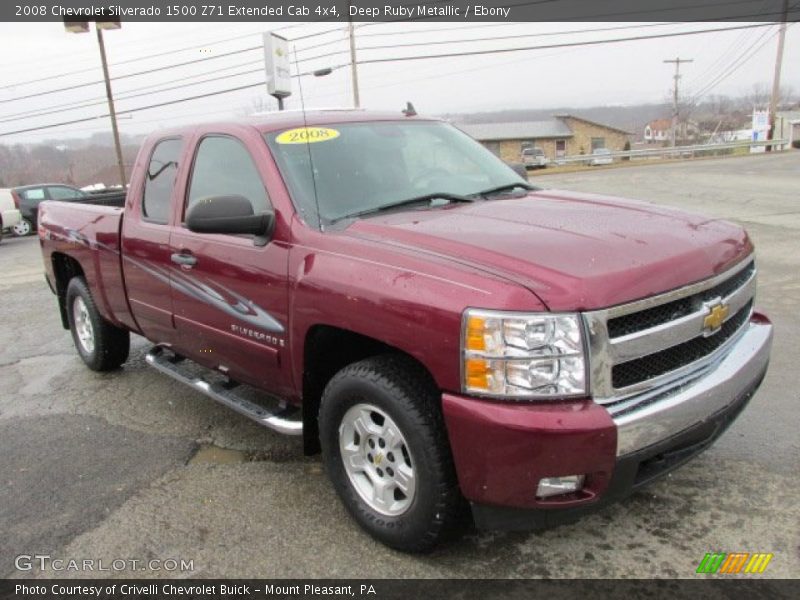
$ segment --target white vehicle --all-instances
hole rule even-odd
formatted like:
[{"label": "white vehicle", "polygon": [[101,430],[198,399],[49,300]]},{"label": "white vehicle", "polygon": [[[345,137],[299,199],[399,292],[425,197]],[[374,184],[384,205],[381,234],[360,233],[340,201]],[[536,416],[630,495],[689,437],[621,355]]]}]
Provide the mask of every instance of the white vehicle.
[{"label": "white vehicle", "polygon": [[548,160],[541,148],[532,147],[530,148],[526,148],[522,150],[522,163],[525,165],[526,169],[531,169],[544,168],[548,165]]},{"label": "white vehicle", "polygon": [[594,166],[612,164],[613,160],[610,149],[604,148],[597,148],[592,151],[592,156],[589,162],[589,166]]},{"label": "white vehicle", "polygon": [[1,241],[5,230],[9,230],[16,226],[21,221],[21,214],[16,202],[15,197],[10,189],[0,189],[0,239]]}]

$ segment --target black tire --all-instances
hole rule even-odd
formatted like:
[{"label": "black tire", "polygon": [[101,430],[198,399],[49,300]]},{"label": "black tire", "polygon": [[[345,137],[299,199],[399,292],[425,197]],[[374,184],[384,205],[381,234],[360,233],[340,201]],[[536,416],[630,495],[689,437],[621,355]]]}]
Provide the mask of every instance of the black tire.
[{"label": "black tire", "polygon": [[[457,531],[464,513],[464,501],[459,489],[439,402],[439,393],[427,372],[413,360],[403,356],[385,355],[366,359],[348,366],[335,375],[324,390],[319,415],[320,438],[326,470],[344,505],[357,522],[376,539],[395,549],[408,552],[428,552],[447,536]],[[360,403],[367,403],[380,409],[394,421],[403,436],[413,464],[416,491],[409,507],[401,515],[389,516],[377,511],[367,504],[352,484],[343,464],[339,441],[339,429],[347,410]]]},{"label": "black tire", "polygon": [[[70,328],[75,346],[84,363],[92,370],[101,372],[115,369],[122,365],[128,358],[130,347],[130,336],[128,331],[117,327],[105,320],[100,314],[85,281],[82,277],[75,277],[70,280],[67,288],[66,297],[67,312]],[[82,300],[88,316],[88,323],[91,327],[93,335],[93,346],[92,350],[87,350],[79,338],[75,323],[74,306],[78,299]]]}]

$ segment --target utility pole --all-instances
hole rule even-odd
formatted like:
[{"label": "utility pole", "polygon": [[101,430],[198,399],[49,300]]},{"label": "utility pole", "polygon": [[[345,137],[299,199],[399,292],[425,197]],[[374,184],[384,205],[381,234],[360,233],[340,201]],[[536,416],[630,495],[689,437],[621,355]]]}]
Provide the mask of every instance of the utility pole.
[{"label": "utility pole", "polygon": [[679,111],[678,105],[679,93],[680,65],[683,63],[689,63],[693,62],[693,59],[682,59],[678,57],[674,59],[662,61],[665,63],[674,63],[675,66],[673,97],[673,107],[672,130],[672,147],[676,147],[676,141]]},{"label": "utility pole", "polygon": [[103,37],[102,28],[98,26],[95,26],[100,52],[110,116],[121,183],[123,191],[127,188],[127,180],[124,165],[122,151],[117,123],[117,118],[113,98],[109,73]]},{"label": "utility pole", "polygon": [[[352,21],[352,17],[348,16],[349,25],[349,40],[350,46],[351,72],[353,95],[354,108],[360,108],[360,103],[357,68],[356,48],[354,26]],[[352,2],[348,1],[348,15],[350,14],[349,8]]]},{"label": "utility pole", "polygon": [[[780,27],[777,53],[773,81],[772,93],[769,108],[769,113],[770,125],[768,133],[768,140],[774,140],[776,120],[776,115],[780,90],[780,83],[782,64],[784,49],[788,15],[788,0],[784,0],[782,21]],[[772,151],[773,145],[767,145],[765,149],[768,152]]]},{"label": "utility pole", "polygon": [[[121,184],[124,190],[127,186],[127,182],[117,124],[117,118],[114,104],[110,78],[102,30],[120,29],[121,25],[119,19],[115,20],[96,21],[95,26],[100,54],[102,67],[113,134]],[[64,17],[65,31],[72,33],[88,33],[90,29],[90,22],[74,20],[70,17]]]}]

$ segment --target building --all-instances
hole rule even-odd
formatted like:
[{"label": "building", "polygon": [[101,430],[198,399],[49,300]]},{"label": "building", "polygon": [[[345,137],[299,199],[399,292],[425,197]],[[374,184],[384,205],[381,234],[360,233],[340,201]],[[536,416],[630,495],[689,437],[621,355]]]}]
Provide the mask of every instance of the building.
[{"label": "building", "polygon": [[645,126],[644,133],[644,140],[648,143],[661,143],[671,139],[672,122],[668,119],[658,119],[651,121]]},{"label": "building", "polygon": [[[650,122],[645,126],[643,138],[645,142],[649,144],[671,142],[672,138],[672,123],[671,119],[657,119]],[[683,120],[678,123],[676,132],[677,140],[683,143],[692,142],[698,140],[701,136],[701,131],[698,123],[691,120]]]},{"label": "building", "polygon": [[596,148],[607,148],[614,151],[621,151],[632,134],[623,130],[571,115],[558,115],[546,120],[499,123],[459,124],[459,128],[485,145],[488,149],[507,162],[520,162],[522,150],[527,147],[540,147],[551,161],[566,156],[589,154]]},{"label": "building", "polygon": [[776,111],[775,127],[773,135],[773,139],[789,140],[789,144],[779,146],[779,149],[784,150],[790,148],[794,144],[800,144],[800,110],[792,111]]}]

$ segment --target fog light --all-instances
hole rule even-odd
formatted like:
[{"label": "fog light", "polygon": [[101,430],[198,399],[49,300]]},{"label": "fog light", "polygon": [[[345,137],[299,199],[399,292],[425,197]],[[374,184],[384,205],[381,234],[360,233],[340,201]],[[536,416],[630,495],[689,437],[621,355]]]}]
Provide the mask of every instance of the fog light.
[{"label": "fog light", "polygon": [[540,481],[537,488],[537,497],[544,498],[575,492],[581,490],[585,479],[585,475],[572,475],[568,476],[543,478]]}]

